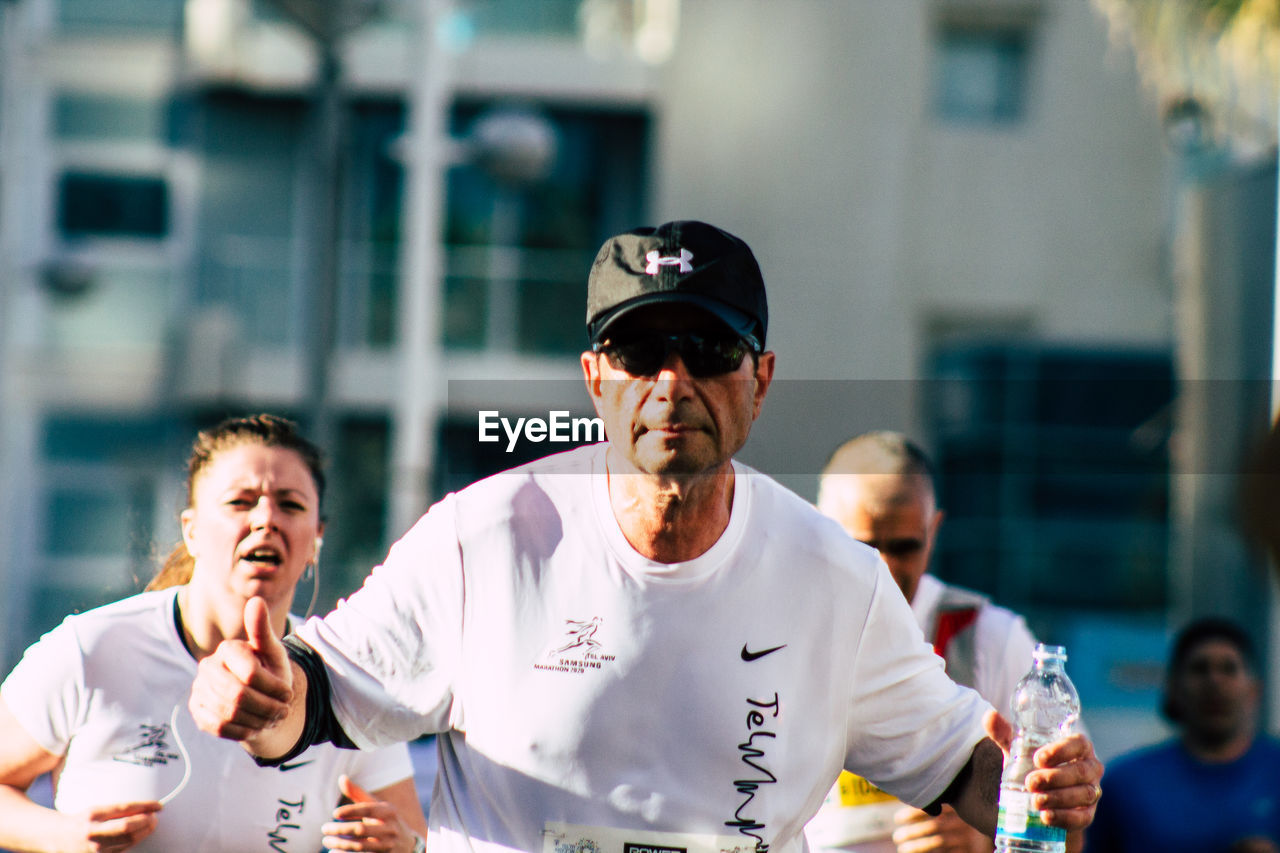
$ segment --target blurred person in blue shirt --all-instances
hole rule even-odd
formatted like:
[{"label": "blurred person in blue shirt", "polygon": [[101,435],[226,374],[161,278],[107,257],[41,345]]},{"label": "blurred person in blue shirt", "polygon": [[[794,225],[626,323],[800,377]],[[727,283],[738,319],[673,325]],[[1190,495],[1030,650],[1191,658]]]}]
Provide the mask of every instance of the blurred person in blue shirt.
[{"label": "blurred person in blue shirt", "polygon": [[1258,732],[1261,688],[1253,645],[1247,633],[1232,621],[1207,617],[1188,624],[1176,637],[1167,673],[1162,713],[1178,729],[1176,738],[1123,755],[1108,765],[1106,795],[1099,802],[1095,822],[1086,832],[1086,853],[1280,853],[1280,743]]}]

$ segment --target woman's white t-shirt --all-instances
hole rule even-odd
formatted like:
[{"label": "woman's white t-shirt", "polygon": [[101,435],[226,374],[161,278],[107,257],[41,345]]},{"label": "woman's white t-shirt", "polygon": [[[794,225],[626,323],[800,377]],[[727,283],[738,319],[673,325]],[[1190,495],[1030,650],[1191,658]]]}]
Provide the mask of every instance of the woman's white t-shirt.
[{"label": "woman's white t-shirt", "polygon": [[67,619],[31,647],[0,687],[0,696],[28,734],[46,751],[66,758],[56,780],[54,808],[68,814],[107,804],[160,799],[179,787],[189,765],[189,780],[159,814],[156,832],[131,849],[140,853],[275,851],[279,853],[315,853],[322,848],[320,826],[330,820],[339,800],[338,775],[345,773],[366,790],[376,791],[413,775],[406,745],[365,752],[318,744],[279,768],[259,767],[238,743],[199,732],[186,707],[197,665],[182,643],[173,615],[177,587],[139,594]]}]

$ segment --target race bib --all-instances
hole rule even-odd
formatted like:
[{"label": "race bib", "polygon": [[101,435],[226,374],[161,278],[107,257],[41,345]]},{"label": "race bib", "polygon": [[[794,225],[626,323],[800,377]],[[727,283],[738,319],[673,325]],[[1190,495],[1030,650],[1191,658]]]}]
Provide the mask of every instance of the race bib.
[{"label": "race bib", "polygon": [[889,838],[895,826],[894,815],[902,803],[867,780],[843,770],[818,812],[806,827],[806,834],[812,844],[825,847],[837,847],[864,841]]},{"label": "race bib", "polygon": [[871,782],[848,771],[842,771],[830,796],[835,796],[837,802],[841,807],[850,808],[889,802],[897,803],[896,798],[880,789]]},{"label": "race bib", "polygon": [[688,833],[679,833],[586,826],[547,821],[543,833],[543,853],[756,853],[756,840],[739,835],[719,835]]}]

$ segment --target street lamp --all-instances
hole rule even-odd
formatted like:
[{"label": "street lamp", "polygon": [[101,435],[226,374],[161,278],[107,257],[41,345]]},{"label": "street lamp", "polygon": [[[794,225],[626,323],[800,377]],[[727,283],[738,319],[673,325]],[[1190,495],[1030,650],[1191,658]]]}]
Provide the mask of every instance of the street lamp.
[{"label": "street lamp", "polygon": [[[505,189],[540,178],[555,159],[557,141],[553,127],[538,112],[511,107],[497,109],[478,118],[466,140],[452,139],[447,130],[453,70],[449,44],[459,45],[458,33],[473,32],[459,20],[467,4],[458,0],[421,0],[412,6],[417,10],[412,67],[416,69],[409,95],[409,128],[397,152],[405,164],[405,186],[398,337],[401,371],[393,416],[393,445],[388,533],[396,535],[410,527],[427,508],[439,417],[445,406],[443,363],[439,316],[443,302],[443,227],[446,168],[464,161],[477,163]],[[592,56],[613,58],[622,53],[655,65],[668,59],[675,45],[681,0],[580,0],[579,27],[583,51]],[[499,196],[491,242],[498,244],[503,221],[512,222]],[[488,270],[493,283],[503,276],[496,247]],[[490,316],[490,328],[506,320]]]},{"label": "street lamp", "polygon": [[341,39],[361,26],[384,9],[387,0],[269,0],[272,4],[307,32],[320,46],[326,46],[331,50]]},{"label": "street lamp", "polygon": [[314,197],[299,207],[306,218],[300,256],[300,278],[310,296],[304,307],[302,333],[305,358],[304,410],[313,440],[322,448],[335,447],[336,432],[329,397],[329,381],[336,328],[336,311],[342,231],[342,168],[348,146],[347,125],[341,88],[342,67],[338,52],[340,41],[384,9],[386,0],[269,0],[276,7],[310,36],[318,51],[318,69],[312,95],[308,132],[304,133],[307,179],[303,184]]},{"label": "street lamp", "polygon": [[[452,79],[451,57],[437,36],[454,13],[452,0],[423,0],[416,23],[416,73],[409,99],[409,127],[396,152],[405,166],[406,181],[400,271],[398,335],[401,371],[393,414],[393,444],[388,532],[395,535],[409,528],[425,510],[429,499],[439,414],[444,409],[443,360],[439,319],[443,298],[443,228],[446,169],[463,162],[475,162],[505,188],[521,185],[544,177],[555,159],[557,143],[554,127],[535,110],[500,107],[479,117],[465,138],[452,138],[447,130]],[[495,203],[496,221],[510,223],[500,197]],[[499,256],[499,226],[491,236],[495,259]],[[491,278],[500,277],[496,259],[490,268]]]}]

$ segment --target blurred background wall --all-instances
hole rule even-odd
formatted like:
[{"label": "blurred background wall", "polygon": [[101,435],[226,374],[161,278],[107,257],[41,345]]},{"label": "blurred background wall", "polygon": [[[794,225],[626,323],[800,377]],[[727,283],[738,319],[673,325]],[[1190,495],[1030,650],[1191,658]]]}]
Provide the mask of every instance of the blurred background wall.
[{"label": "blurred background wall", "polygon": [[1275,112],[1218,131],[1227,110],[1185,78],[1154,88],[1126,35],[1139,0],[255,0],[0,0],[0,585],[0,660],[6,668],[61,616],[138,590],[178,536],[183,461],[194,430],[229,414],[268,409],[296,417],[330,451],[332,474],[320,607],[355,588],[396,536],[445,491],[558,447],[478,442],[477,413],[590,415],[579,377],[586,270],[605,237],[636,224],[701,217],[739,234],[754,247],[768,283],[779,379],[743,458],[811,499],[826,455],[850,434],[877,427],[907,430],[937,457],[947,517],[935,571],[1026,613],[1041,638],[1065,644],[1103,756],[1161,735],[1154,708],[1168,630],[1192,614],[1232,613],[1265,641],[1275,617],[1261,559],[1234,525],[1234,482],[1242,460],[1269,423],[1275,306]]}]

